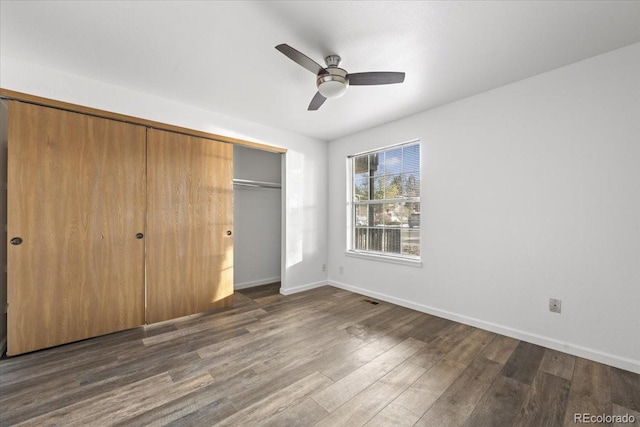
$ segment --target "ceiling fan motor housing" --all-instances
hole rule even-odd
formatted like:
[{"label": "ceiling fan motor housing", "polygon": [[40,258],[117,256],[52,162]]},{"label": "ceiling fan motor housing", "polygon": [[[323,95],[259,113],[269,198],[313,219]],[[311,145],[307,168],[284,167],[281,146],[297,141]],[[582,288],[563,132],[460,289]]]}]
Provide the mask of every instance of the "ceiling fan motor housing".
[{"label": "ceiling fan motor housing", "polygon": [[338,66],[332,67],[326,68],[327,74],[320,74],[317,78],[317,84],[318,90],[325,98],[336,98],[342,96],[346,91],[349,85],[349,83],[346,70],[336,67]]}]

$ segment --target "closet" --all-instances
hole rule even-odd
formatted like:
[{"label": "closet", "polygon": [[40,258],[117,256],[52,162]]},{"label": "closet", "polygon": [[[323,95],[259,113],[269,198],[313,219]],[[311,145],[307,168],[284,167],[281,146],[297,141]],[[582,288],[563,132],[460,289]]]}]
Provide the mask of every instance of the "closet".
[{"label": "closet", "polygon": [[233,208],[235,230],[234,239],[234,286],[235,290],[280,282],[282,265],[281,250],[282,196],[281,184],[282,168],[282,154],[235,145],[233,157],[234,189]]},{"label": "closet", "polygon": [[230,305],[233,297],[232,172],[232,144],[105,118],[11,100],[8,104],[7,280],[7,355],[13,355]]}]

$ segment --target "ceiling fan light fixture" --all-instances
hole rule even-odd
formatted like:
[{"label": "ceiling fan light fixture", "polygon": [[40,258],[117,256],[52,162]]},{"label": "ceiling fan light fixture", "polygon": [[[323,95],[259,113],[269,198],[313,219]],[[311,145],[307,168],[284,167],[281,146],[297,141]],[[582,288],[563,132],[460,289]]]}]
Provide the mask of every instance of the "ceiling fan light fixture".
[{"label": "ceiling fan light fixture", "polygon": [[312,59],[297,50],[286,44],[278,44],[276,49],[293,61],[310,71],[316,75],[316,83],[318,90],[312,99],[307,109],[309,111],[315,111],[319,109],[328,98],[337,98],[343,95],[346,91],[350,84],[356,86],[363,86],[384,85],[402,83],[405,78],[405,72],[364,72],[348,74],[345,70],[339,67],[341,60],[340,55],[329,55],[324,59],[328,67],[324,68]]},{"label": "ceiling fan light fixture", "polygon": [[337,98],[342,96],[346,91],[349,84],[346,71],[339,68],[327,68],[328,73],[319,75],[317,79],[318,92],[326,98]]}]

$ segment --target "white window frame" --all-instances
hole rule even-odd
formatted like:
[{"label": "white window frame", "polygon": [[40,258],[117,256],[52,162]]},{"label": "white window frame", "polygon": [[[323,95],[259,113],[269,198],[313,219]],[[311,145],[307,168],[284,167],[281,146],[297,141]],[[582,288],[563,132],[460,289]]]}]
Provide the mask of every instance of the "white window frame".
[{"label": "white window frame", "polygon": [[[375,149],[347,156],[347,204],[346,214],[347,218],[347,256],[365,259],[419,267],[422,266],[421,256],[422,252],[422,227],[419,228],[420,238],[420,255],[415,256],[395,253],[356,249],[355,238],[356,227],[355,220],[356,216],[354,211],[356,204],[354,200],[354,158],[365,155],[394,149],[395,148],[417,144],[420,149],[420,157],[419,161],[420,175],[422,177],[422,145],[419,139],[408,141]],[[419,202],[422,211],[422,189],[418,197],[406,197],[402,199],[408,202]],[[376,200],[377,203],[384,203],[386,200]],[[399,199],[393,199],[396,203]]]}]

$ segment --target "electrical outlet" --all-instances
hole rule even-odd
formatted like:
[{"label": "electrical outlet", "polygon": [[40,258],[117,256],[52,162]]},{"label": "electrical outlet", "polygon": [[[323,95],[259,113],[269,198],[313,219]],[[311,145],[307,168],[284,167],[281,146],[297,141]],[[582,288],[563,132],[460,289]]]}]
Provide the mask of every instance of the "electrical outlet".
[{"label": "electrical outlet", "polygon": [[326,270],[326,264],[322,264],[322,271],[325,272]]},{"label": "electrical outlet", "polygon": [[561,313],[561,301],[560,299],[556,299],[550,298],[549,301],[549,310],[552,312],[557,313]]},{"label": "electrical outlet", "polygon": [[342,274],[344,273],[344,268],[343,266],[339,266],[339,273]]}]

